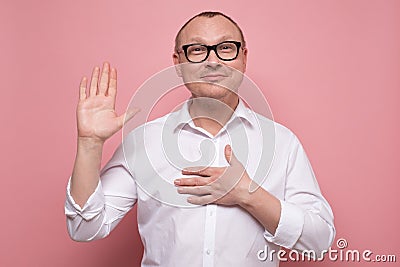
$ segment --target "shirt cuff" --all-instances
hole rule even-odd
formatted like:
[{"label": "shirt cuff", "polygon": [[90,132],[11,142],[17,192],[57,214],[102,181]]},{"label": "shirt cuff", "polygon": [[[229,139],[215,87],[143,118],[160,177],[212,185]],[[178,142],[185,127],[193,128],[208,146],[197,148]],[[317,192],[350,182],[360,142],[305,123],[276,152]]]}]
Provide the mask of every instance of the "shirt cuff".
[{"label": "shirt cuff", "polygon": [[70,178],[67,185],[66,196],[65,208],[65,212],[66,216],[72,219],[78,216],[82,217],[84,220],[88,221],[92,219],[99,214],[103,210],[105,202],[105,198],[103,192],[101,182],[100,180],[95,190],[84,205],[83,208],[78,205],[72,197],[70,192],[70,188],[71,178]]},{"label": "shirt cuff", "polygon": [[286,202],[281,200],[281,209],[280,220],[274,236],[266,230],[264,236],[268,242],[270,242],[289,249],[293,248],[293,247],[301,235],[304,223],[304,214],[302,210],[294,204]]}]

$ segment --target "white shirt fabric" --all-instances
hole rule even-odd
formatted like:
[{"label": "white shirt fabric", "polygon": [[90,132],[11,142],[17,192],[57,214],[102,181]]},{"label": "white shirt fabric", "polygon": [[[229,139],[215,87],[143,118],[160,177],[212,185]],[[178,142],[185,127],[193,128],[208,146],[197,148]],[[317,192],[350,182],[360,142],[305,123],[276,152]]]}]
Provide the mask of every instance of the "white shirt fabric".
[{"label": "white shirt fabric", "polygon": [[[281,200],[281,217],[274,235],[265,230],[259,222],[242,208],[235,206],[208,205],[193,207],[178,207],[159,201],[148,195],[138,181],[138,176],[142,176],[140,181],[153,179],[150,172],[146,172],[139,163],[132,168],[126,162],[135,155],[125,155],[122,144],[116,151],[111,159],[102,170],[99,184],[82,209],[70,195],[70,183],[68,183],[65,210],[67,218],[67,228],[72,239],[79,241],[89,241],[106,237],[115,227],[129,210],[137,203],[138,228],[144,247],[142,267],[159,266],[183,267],[192,266],[278,266],[279,262],[276,256],[262,261],[258,257],[260,250],[278,252],[281,246],[291,249],[301,250],[313,250],[318,254],[331,245],[335,235],[332,210],[322,195],[307,157],[299,141],[292,132],[280,124],[273,122],[275,129],[275,150],[272,164],[266,178],[260,186]],[[245,168],[251,178],[257,168],[255,155],[259,155],[262,141],[256,123],[264,124],[271,121],[259,115],[255,119],[254,114],[240,100],[234,114],[222,130],[215,137],[192,123],[186,103],[181,109],[146,124],[146,148],[157,172],[173,186],[173,180],[182,177],[180,170],[173,166],[164,156],[161,134],[165,122],[173,123],[179,138],[179,148],[182,154],[194,160],[201,156],[200,145],[204,140],[212,141],[217,150],[211,166],[228,166],[224,153],[224,147],[231,142],[228,132],[239,125],[245,126],[249,158]],[[231,144],[234,153],[240,149],[238,145]],[[135,147],[133,154],[137,153],[144,148]],[[136,138],[138,134],[134,130],[129,136]],[[159,192],[155,190],[151,195],[156,196]]]}]

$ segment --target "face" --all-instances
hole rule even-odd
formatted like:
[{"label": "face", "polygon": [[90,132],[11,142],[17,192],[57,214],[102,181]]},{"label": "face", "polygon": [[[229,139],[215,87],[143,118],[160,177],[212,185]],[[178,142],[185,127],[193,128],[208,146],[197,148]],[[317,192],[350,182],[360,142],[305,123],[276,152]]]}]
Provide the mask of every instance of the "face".
[{"label": "face", "polygon": [[[231,61],[225,61],[218,58],[214,51],[210,51],[208,58],[203,62],[199,63],[189,63],[183,51],[173,54],[174,63],[177,67],[178,72],[182,77],[186,86],[191,92],[194,97],[209,97],[223,100],[228,97],[237,97],[235,93],[237,90],[243,78],[243,74],[246,69],[247,53],[247,49],[240,48],[237,58]],[[198,17],[191,21],[182,31],[179,40],[179,49],[182,50],[182,45],[190,44],[197,43],[195,44],[214,45],[226,41],[241,41],[241,36],[239,31],[235,25],[227,19],[222,16],[215,16],[211,18],[205,17]],[[178,65],[182,63],[186,64]]]}]

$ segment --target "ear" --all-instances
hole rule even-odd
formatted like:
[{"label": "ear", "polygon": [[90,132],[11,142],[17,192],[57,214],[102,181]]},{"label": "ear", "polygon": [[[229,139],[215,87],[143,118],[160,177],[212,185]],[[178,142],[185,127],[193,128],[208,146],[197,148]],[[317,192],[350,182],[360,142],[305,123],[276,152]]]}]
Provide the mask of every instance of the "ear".
[{"label": "ear", "polygon": [[244,69],[243,74],[246,70],[247,64],[247,58],[248,50],[249,49],[245,48],[243,50],[243,61]]},{"label": "ear", "polygon": [[176,52],[174,52],[172,56],[173,58],[173,62],[175,66],[176,74],[177,72],[178,77],[182,77],[182,72],[179,60],[179,54]]}]

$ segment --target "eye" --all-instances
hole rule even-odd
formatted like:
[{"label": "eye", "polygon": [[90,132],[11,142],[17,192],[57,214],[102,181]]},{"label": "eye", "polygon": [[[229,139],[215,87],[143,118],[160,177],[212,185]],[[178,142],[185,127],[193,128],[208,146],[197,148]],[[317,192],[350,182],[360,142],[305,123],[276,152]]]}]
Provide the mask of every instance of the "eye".
[{"label": "eye", "polygon": [[234,44],[226,43],[222,43],[224,44],[219,45],[217,48],[219,52],[226,53],[230,53],[235,50],[236,50],[236,48]]},{"label": "eye", "polygon": [[197,55],[200,54],[205,53],[207,52],[207,48],[201,45],[194,45],[189,47],[188,48],[188,52],[189,54],[193,54]]}]

